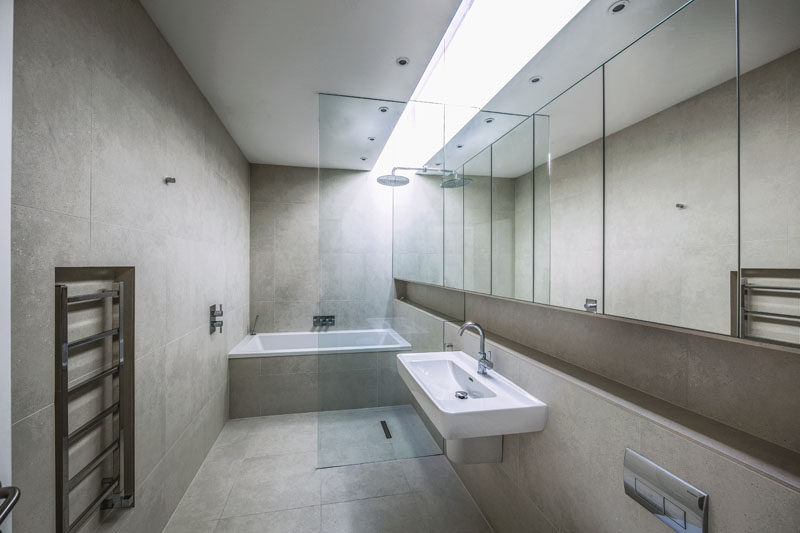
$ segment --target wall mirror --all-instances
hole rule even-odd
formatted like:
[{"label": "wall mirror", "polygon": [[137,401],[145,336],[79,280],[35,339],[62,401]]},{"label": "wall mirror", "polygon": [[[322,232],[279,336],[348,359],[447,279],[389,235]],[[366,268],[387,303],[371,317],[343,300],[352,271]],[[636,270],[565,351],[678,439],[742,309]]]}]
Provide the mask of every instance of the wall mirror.
[{"label": "wall mirror", "polygon": [[800,197],[800,72],[800,3],[792,0],[739,0],[740,58],[740,96],[741,264],[743,285],[741,322],[742,336],[783,342],[795,346],[800,345]]},{"label": "wall mirror", "polygon": [[540,192],[546,194],[545,186],[549,186],[549,232],[539,231],[537,236],[550,251],[548,303],[556,306],[599,312],[603,311],[603,145],[602,71],[598,69],[572,87],[539,111],[535,159],[537,163],[536,174]]},{"label": "wall mirror", "polygon": [[491,218],[492,222],[491,249],[492,295],[532,301],[533,283],[533,143],[534,135],[533,118],[530,117],[493,143],[491,149]]},{"label": "wall mirror", "polygon": [[737,305],[731,298],[731,272],[737,271],[737,225],[736,34],[734,4],[726,0],[705,0],[693,2],[605,65],[606,147],[606,275],[606,313],[684,327],[722,333],[731,332],[731,309]]},{"label": "wall mirror", "polygon": [[[800,149],[800,3],[793,0],[695,0],[686,4],[652,5],[652,18],[642,11],[642,31],[665,9],[678,10],[626,47],[621,44],[599,68],[569,86],[526,94],[518,83],[505,87],[488,106],[505,111],[538,108],[529,116],[483,111],[473,115],[458,132],[444,135],[441,148],[425,165],[453,168],[461,179],[453,188],[442,188],[443,177],[421,176],[412,187],[395,193],[395,277],[499,296],[723,334],[800,346]],[[547,80],[547,55],[540,71]],[[542,107],[541,94],[554,95]]]},{"label": "wall mirror", "polygon": [[492,209],[491,146],[488,146],[463,165],[463,175],[466,185],[462,188],[464,205],[463,229],[464,235],[463,243],[464,257],[464,289],[475,292],[489,294],[491,290],[491,269]]}]

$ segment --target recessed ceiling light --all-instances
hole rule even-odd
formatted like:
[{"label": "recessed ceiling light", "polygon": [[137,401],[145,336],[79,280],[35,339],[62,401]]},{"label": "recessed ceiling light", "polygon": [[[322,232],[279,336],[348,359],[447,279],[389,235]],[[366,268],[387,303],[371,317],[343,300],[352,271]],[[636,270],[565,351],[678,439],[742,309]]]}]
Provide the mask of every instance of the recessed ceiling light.
[{"label": "recessed ceiling light", "polygon": [[383,113],[386,113],[389,109],[389,108],[385,106],[381,106],[380,108],[379,106],[379,111]]},{"label": "recessed ceiling light", "polygon": [[490,123],[494,122],[494,118],[493,117],[489,117],[485,119],[485,123],[489,124]]},{"label": "recessed ceiling light", "polygon": [[375,141],[375,137],[370,136],[369,138],[368,136],[368,140],[371,141]]},{"label": "recessed ceiling light", "polygon": [[607,11],[611,14],[617,14],[623,11],[629,4],[629,0],[618,0],[613,2]]},{"label": "recessed ceiling light", "polygon": [[398,57],[396,60],[397,65],[401,66],[405,66],[409,64],[410,62],[409,58],[405,57]]},{"label": "recessed ceiling light", "polygon": [[535,75],[531,77],[530,77],[528,81],[533,84],[538,83],[542,80],[542,76],[540,75]]},{"label": "recessed ceiling light", "polygon": [[367,157],[363,156],[359,158],[362,160],[360,161],[366,161],[367,159]]}]

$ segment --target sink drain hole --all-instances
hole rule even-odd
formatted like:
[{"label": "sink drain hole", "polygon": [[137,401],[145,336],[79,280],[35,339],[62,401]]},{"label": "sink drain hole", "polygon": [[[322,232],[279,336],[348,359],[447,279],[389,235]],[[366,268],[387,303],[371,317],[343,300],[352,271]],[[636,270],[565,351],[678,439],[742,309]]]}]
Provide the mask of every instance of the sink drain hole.
[{"label": "sink drain hole", "polygon": [[381,420],[380,423],[382,427],[386,439],[390,439],[393,437],[392,436],[388,427],[388,425],[385,420]]}]

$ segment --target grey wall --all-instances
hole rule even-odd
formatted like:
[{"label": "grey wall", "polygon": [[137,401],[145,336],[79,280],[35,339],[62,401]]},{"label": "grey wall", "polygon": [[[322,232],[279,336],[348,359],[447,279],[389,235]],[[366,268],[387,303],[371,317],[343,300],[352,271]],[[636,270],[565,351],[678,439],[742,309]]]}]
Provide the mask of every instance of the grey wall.
[{"label": "grey wall", "polygon": [[391,189],[381,186],[366,172],[320,169],[307,168],[264,165],[252,165],[251,201],[250,296],[250,322],[259,314],[258,332],[307,331],[312,329],[312,317],[316,314],[336,315],[336,329],[382,327],[384,318],[391,315],[392,290],[391,215]]},{"label": "grey wall", "polygon": [[318,313],[319,276],[319,190],[317,170],[309,168],[262,165],[251,165],[250,246],[250,325],[258,314],[257,332],[302,331],[311,329],[312,316]]},{"label": "grey wall", "polygon": [[[12,344],[13,474],[24,495],[14,514],[15,532],[54,531],[53,327],[55,266],[133,266],[136,270],[136,509],[108,515],[107,529],[133,532],[161,530],[177,504],[226,419],[226,352],[244,335],[248,304],[249,198],[249,168],[240,151],[141,6],[129,0],[35,1],[16,2],[12,203]],[[208,335],[208,306],[217,302],[224,305],[224,334]],[[173,175],[178,183],[166,187],[162,178]]]}]

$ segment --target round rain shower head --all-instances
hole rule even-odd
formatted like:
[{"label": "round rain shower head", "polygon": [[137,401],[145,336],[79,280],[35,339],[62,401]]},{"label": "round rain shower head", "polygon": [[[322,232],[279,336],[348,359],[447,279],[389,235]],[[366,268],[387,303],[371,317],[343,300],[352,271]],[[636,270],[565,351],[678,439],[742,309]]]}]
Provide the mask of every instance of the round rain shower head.
[{"label": "round rain shower head", "polygon": [[471,179],[462,177],[456,174],[452,175],[454,176],[442,181],[440,187],[445,189],[452,188],[456,188],[463,187],[473,182]]},{"label": "round rain shower head", "polygon": [[393,187],[397,187],[406,185],[409,183],[409,179],[407,177],[400,175],[388,174],[390,175],[384,175],[377,178],[378,183],[385,186]]}]

